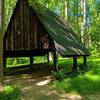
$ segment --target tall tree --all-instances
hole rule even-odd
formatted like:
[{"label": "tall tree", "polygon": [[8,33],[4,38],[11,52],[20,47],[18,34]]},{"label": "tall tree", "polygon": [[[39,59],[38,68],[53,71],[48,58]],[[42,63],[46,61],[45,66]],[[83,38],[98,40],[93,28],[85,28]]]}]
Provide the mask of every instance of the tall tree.
[{"label": "tall tree", "polygon": [[84,37],[85,31],[86,19],[86,0],[82,0],[81,3],[81,7],[82,11],[81,9],[82,14],[82,18],[81,29],[81,39],[84,44]]},{"label": "tall tree", "polygon": [[64,12],[63,16],[64,14],[64,19],[67,20],[68,23],[69,11],[69,0],[64,0]]},{"label": "tall tree", "polygon": [[0,0],[0,84],[2,82],[3,76],[3,20],[4,6],[4,0]]},{"label": "tall tree", "polygon": [[79,25],[78,20],[78,15],[79,17],[78,12],[78,2],[79,4],[78,0],[74,0],[74,11],[75,23],[75,27],[77,30],[78,32],[78,23]]},{"label": "tall tree", "polygon": [[50,7],[49,6],[49,0],[46,0],[45,5],[46,8]]}]

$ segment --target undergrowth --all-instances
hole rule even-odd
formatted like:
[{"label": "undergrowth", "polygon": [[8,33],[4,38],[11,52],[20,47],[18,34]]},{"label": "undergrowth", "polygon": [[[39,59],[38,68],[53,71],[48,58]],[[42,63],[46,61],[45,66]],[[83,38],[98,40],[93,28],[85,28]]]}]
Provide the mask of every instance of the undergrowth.
[{"label": "undergrowth", "polygon": [[3,89],[3,91],[0,91],[0,100],[20,100],[21,91],[17,86],[16,88],[12,86],[5,86]]},{"label": "undergrowth", "polygon": [[[61,71],[63,70],[62,69],[61,69],[59,73],[56,73],[55,77],[56,75],[56,78],[58,74],[58,77],[62,78],[62,80],[58,81],[60,80],[55,80],[52,86],[55,88],[62,90],[63,90],[68,93],[78,93],[84,95],[84,94],[88,95],[95,94],[100,92],[100,58],[90,58],[92,57],[88,58],[88,66],[89,70],[87,72],[81,73],[79,69],[78,72],[79,70],[79,74],[77,76],[73,77],[66,77],[68,76],[63,73],[68,71],[66,69],[69,69],[67,67],[71,66],[69,67],[71,67],[72,63],[70,59],[69,62],[69,64],[65,64],[67,60],[65,60],[67,59],[63,60],[63,65],[65,65],[65,67],[63,67],[63,69],[64,70],[65,69],[65,70],[65,71]],[[78,61],[79,65],[78,66],[82,63],[82,59],[79,59]],[[62,63],[60,63],[60,67],[62,67]]]}]

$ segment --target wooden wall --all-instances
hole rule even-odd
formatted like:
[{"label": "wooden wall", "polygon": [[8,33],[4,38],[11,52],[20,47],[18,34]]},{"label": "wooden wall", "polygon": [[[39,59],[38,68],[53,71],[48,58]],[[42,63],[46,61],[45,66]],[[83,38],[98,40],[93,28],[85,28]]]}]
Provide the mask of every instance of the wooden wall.
[{"label": "wooden wall", "polygon": [[[36,48],[42,48],[41,45],[41,36],[46,35],[44,34],[48,34],[44,27],[43,26],[33,10],[29,7],[26,1],[27,0],[19,0],[11,18],[9,25],[4,37],[4,49],[5,51],[20,50],[28,50]],[[49,46],[50,48],[53,47],[53,42],[51,38],[50,37],[49,35],[49,39],[50,43]]]}]

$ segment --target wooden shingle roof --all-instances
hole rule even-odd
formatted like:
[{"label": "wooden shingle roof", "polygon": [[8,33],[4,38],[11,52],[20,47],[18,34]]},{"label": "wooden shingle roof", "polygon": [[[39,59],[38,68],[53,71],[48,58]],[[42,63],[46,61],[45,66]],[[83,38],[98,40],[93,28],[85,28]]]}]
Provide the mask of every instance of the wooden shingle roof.
[{"label": "wooden shingle roof", "polygon": [[63,19],[55,13],[46,8],[40,4],[35,2],[32,2],[34,3],[28,4],[36,14],[47,31],[49,35],[50,35],[54,42],[56,50],[63,56],[80,56],[89,55],[89,52],[82,42],[80,41],[78,37],[74,32],[69,26],[64,19]]}]

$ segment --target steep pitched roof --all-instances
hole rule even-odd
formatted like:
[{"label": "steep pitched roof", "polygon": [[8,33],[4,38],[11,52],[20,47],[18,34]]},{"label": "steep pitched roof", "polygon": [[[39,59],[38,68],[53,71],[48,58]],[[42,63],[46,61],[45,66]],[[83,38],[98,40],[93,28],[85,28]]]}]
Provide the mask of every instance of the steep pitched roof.
[{"label": "steep pitched roof", "polygon": [[64,20],[59,16],[55,13],[44,7],[38,3],[34,2],[33,3],[29,5],[32,9],[33,10],[34,10],[36,14],[47,31],[49,33],[55,44],[55,46],[58,52],[63,56],[78,56],[89,55],[89,52],[83,44],[79,40],[77,36],[74,32],[68,25],[65,20]]}]

